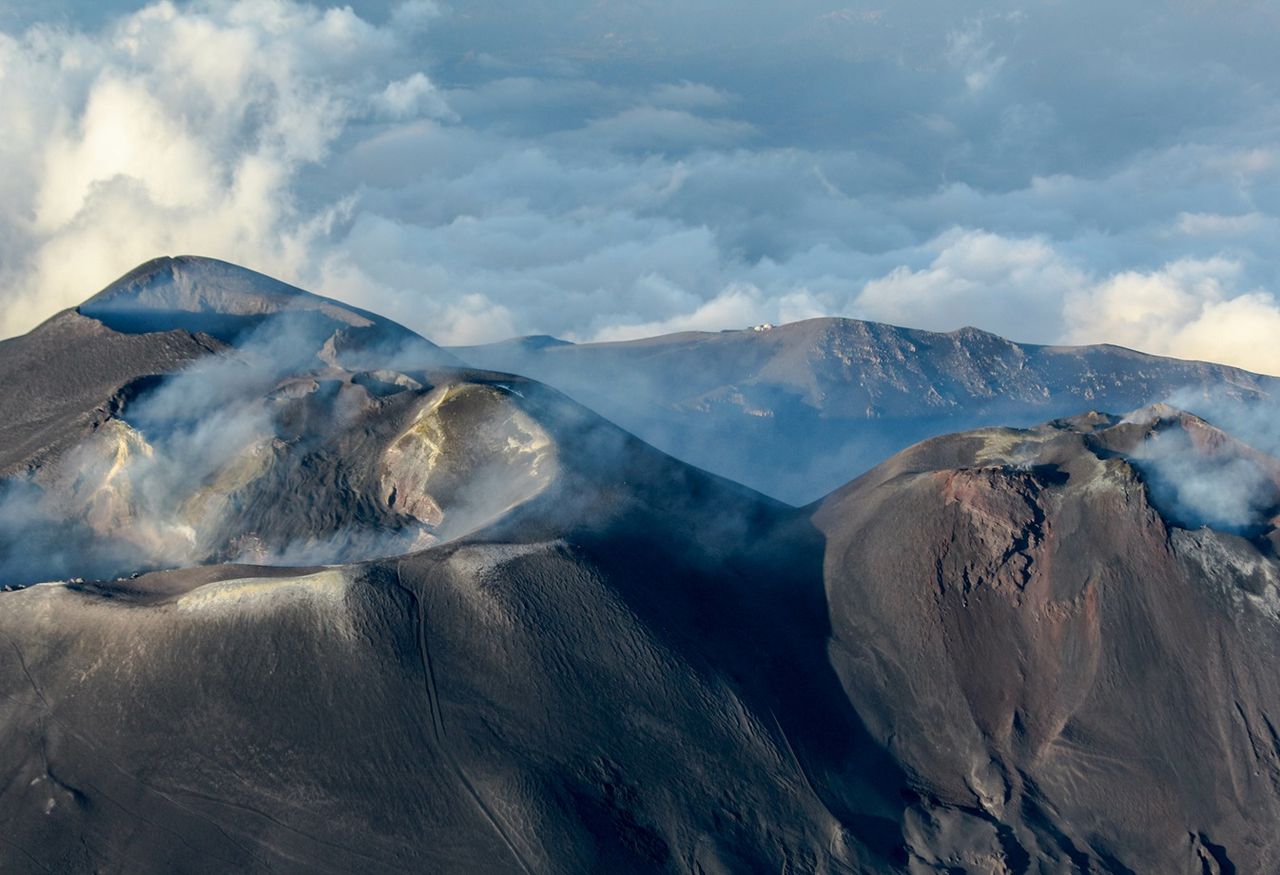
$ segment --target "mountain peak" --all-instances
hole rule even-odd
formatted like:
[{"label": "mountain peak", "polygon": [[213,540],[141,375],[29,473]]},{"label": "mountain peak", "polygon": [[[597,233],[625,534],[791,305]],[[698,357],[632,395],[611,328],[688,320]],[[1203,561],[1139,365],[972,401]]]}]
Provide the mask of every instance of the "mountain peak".
[{"label": "mountain peak", "polygon": [[186,255],[154,258],[132,269],[80,305],[82,312],[128,307],[153,308],[162,305],[175,309],[195,312],[208,311],[246,315],[273,312],[291,304],[326,300],[304,290],[250,269],[213,258]]},{"label": "mountain peak", "polygon": [[316,313],[341,326],[353,328],[378,328],[401,336],[416,335],[405,327],[370,312],[307,291],[261,273],[218,259],[190,255],[152,259],[134,268],[77,307],[78,312],[126,334],[177,329],[200,331],[227,341],[270,316],[289,311],[307,311]]}]

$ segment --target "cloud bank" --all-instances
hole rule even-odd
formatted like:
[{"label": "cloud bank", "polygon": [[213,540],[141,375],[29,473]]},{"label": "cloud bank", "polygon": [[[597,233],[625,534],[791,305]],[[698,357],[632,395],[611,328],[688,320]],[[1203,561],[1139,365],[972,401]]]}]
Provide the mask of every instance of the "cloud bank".
[{"label": "cloud bank", "polygon": [[560,0],[517,6],[479,0],[451,9],[421,0],[330,6],[283,0],[87,4],[60,0],[35,13],[0,12],[0,156],[9,171],[0,182],[0,334],[19,333],[154,254],[187,252],[225,258],[390,315],[441,343],[484,342],[524,332],[607,340],[663,331],[724,328],[832,314],[945,330],[969,324],[1033,343],[1109,342],[1280,374],[1280,275],[1272,257],[1280,228],[1280,100],[1276,94],[1278,15],[1265,3],[1182,3],[1159,17],[1101,2],[1054,4],[905,2],[896,5],[797,3],[598,4]]}]

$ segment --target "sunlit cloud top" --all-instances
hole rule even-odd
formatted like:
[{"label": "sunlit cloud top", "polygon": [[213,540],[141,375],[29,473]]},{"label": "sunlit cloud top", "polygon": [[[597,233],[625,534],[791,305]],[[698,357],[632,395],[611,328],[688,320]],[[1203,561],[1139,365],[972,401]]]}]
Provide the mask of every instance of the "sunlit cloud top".
[{"label": "sunlit cloud top", "polygon": [[1275,263],[1280,224],[1280,14],[1263,2],[1102,3],[763,2],[370,2],[338,7],[281,0],[138,4],[52,0],[35,11],[0,8],[0,161],[0,288],[4,335],[23,331],[154,254],[195,253],[225,258],[390,315],[444,344],[543,332],[582,341],[840,315],[946,330],[969,324],[1030,342],[1109,342],[1280,373],[1280,273]]}]

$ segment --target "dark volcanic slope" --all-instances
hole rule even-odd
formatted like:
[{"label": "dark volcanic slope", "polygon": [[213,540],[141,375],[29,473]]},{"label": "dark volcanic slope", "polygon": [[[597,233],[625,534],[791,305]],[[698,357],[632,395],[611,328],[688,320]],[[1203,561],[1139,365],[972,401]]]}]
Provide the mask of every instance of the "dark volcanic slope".
[{"label": "dark volcanic slope", "polygon": [[371,344],[375,337],[385,360],[391,358],[397,344],[408,345],[423,363],[459,365],[457,360],[410,330],[384,317],[314,294],[237,265],[201,256],[160,257],[137,267],[79,306],[76,311],[123,333],[140,333],[179,328],[211,335],[229,342],[273,316],[283,313],[301,314],[343,333],[345,341]]},{"label": "dark volcanic slope", "polygon": [[[301,545],[334,561],[373,556],[368,562],[299,570],[206,566],[115,580],[45,583],[0,595],[1,864],[66,871],[740,871],[758,868],[891,868],[901,862],[897,768],[868,741],[826,661],[820,546],[814,529],[795,510],[664,456],[555,392],[520,378],[458,370],[356,371],[285,316],[238,336],[235,348],[135,392],[78,447],[47,464],[32,486],[93,539],[67,552],[87,566],[111,559],[209,561]],[[213,428],[202,450],[238,439],[237,452],[203,469],[178,436]],[[155,461],[177,453],[183,480]],[[46,550],[16,550],[38,568]]]},{"label": "dark volcanic slope", "polygon": [[[758,605],[740,604],[749,576],[713,566],[698,548],[668,528],[640,535],[629,526],[621,541],[612,528],[544,542],[457,544],[399,561],[288,578],[230,580],[142,607],[81,588],[42,586],[3,597],[0,689],[6,700],[3,858],[16,869],[31,864],[67,871],[291,871],[606,872],[890,869],[899,860],[895,769],[864,738],[822,659],[820,624],[774,592],[772,615],[804,645],[784,650],[758,625]],[[857,766],[842,784],[841,824],[825,805],[830,777],[809,777],[805,744]],[[783,683],[771,660],[799,673]]]},{"label": "dark volcanic slope", "polygon": [[[393,363],[369,369],[379,345],[285,306],[180,372],[130,385],[86,439],[46,461],[0,504],[0,525],[14,524],[13,502],[36,495],[42,525],[2,544],[13,568],[48,567],[63,535],[64,579],[0,594],[0,870],[74,872],[1057,872],[1224,873],[1280,870],[1280,684],[1272,669],[1280,642],[1280,462],[1175,409],[1155,406],[1123,419],[1093,413],[1027,430],[991,429],[929,440],[898,455],[813,506],[795,509],[667,457],[543,385],[502,374]],[[111,580],[65,579],[112,561],[117,569],[190,566]],[[172,332],[126,333],[157,359]]]},{"label": "dark volcanic slope", "polygon": [[71,310],[56,315],[26,335],[0,342],[0,452],[0,475],[6,475],[74,446],[94,425],[108,415],[118,390],[140,377],[172,372],[222,346],[212,337],[174,330],[141,337],[117,333]]},{"label": "dark volcanic slope", "polygon": [[[1280,467],[1194,417],[1159,408],[1123,421],[1097,414],[1030,431],[998,429],[936,439],[905,452],[822,502],[814,519],[827,538],[825,574],[832,628],[831,658],[852,703],[873,734],[910,776],[916,797],[903,821],[914,852],[930,865],[958,865],[966,871],[1265,872],[1280,869],[1280,735],[1280,686],[1274,668],[1280,641],[1280,571],[1275,552]],[[1257,498],[1233,524],[1253,539],[1221,530],[1178,527],[1170,519],[1210,511],[1214,500],[1246,488]],[[1234,464],[1242,479],[1219,478],[1216,494],[1196,498],[1161,489],[1163,474],[1193,465],[1203,471]]]},{"label": "dark volcanic slope", "polygon": [[[1101,416],[1026,432],[998,430],[938,439],[892,460],[816,507],[815,530],[803,515],[638,451],[624,483],[579,479],[578,501],[527,502],[484,532],[408,556],[296,573],[230,567],[158,574],[110,584],[47,584],[0,596],[0,692],[2,696],[4,860],[62,871],[410,871],[1182,872],[1275,871],[1280,768],[1274,736],[1280,693],[1273,671],[1280,597],[1272,521],[1261,518],[1256,539],[1168,524],[1130,462],[1162,435],[1190,434],[1194,452],[1238,457],[1243,451],[1192,418],[1156,415],[1133,424]],[[1270,467],[1254,459],[1260,479],[1280,495]]]},{"label": "dark volcanic slope", "polygon": [[1025,425],[1090,409],[1132,410],[1186,389],[1185,396],[1250,399],[1276,397],[1277,380],[1223,366],[1155,357],[1113,346],[1051,347],[1020,344],[970,328],[943,334],[846,319],[817,319],[760,330],[680,334],[622,343],[573,345],[540,337],[454,351],[476,366],[521,373],[556,387],[671,454],[795,504],[813,500],[906,446],[933,435],[984,425]]},{"label": "dark volcanic slope", "polygon": [[214,259],[186,257],[154,259],[133,270],[78,307],[56,315],[26,335],[0,343],[0,477],[30,467],[75,445],[123,402],[116,393],[144,377],[172,373],[217,350],[276,314],[291,313],[313,333],[326,337],[351,360],[363,348],[381,364],[408,361],[418,367],[460,364],[454,357],[395,322],[304,291],[252,271]]}]

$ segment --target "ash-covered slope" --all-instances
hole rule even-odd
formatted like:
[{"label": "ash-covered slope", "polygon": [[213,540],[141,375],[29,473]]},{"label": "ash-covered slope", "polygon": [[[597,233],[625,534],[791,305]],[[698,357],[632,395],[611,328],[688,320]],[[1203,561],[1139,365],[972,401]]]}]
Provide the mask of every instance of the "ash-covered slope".
[{"label": "ash-covered slope", "polygon": [[0,477],[40,464],[42,458],[68,450],[112,410],[115,392],[138,377],[173,372],[223,346],[214,338],[174,329],[145,336],[116,333],[98,321],[69,310],[54,316],[23,337],[0,340],[0,449]]},{"label": "ash-covered slope", "polygon": [[[903,820],[908,843],[923,865],[974,871],[1260,872],[1280,869],[1280,722],[1280,683],[1273,668],[1280,646],[1280,566],[1276,559],[1280,466],[1193,416],[1159,406],[1123,420],[1095,413],[1031,430],[993,429],[931,440],[902,453],[820,503],[813,519],[826,537],[825,577],[832,625],[831,660],[857,713],[906,773],[915,797]],[[1186,471],[1217,472],[1216,491],[1199,491],[1176,477]]]},{"label": "ash-covered slope", "polygon": [[620,343],[573,344],[537,337],[454,351],[476,366],[520,373],[555,386],[666,452],[791,503],[809,502],[914,442],[940,434],[985,425],[1027,425],[1089,409],[1130,410],[1178,395],[1186,405],[1196,399],[1276,399],[1277,380],[1229,367],[1150,356],[1114,346],[1050,347],[1015,343],[973,328],[937,333],[846,319],[816,319],[775,327],[715,333],[687,333]]},{"label": "ash-covered slope", "polygon": [[457,359],[395,322],[310,293],[245,268],[212,259],[186,256],[158,258],[137,267],[76,308],[59,313],[27,334],[0,343],[0,477],[39,466],[42,460],[71,448],[123,403],[115,394],[141,378],[177,372],[193,362],[225,348],[275,315],[288,314],[291,325],[327,342],[330,355],[340,351],[348,360],[358,360],[363,349],[377,366],[402,360],[419,367],[460,364]]},{"label": "ash-covered slope", "polygon": [[[361,370],[332,343],[332,327],[285,310],[229,336],[228,345],[177,373],[132,381],[111,391],[120,402],[72,449],[46,458],[3,517],[37,521],[6,541],[9,584],[26,585],[59,563],[65,579],[0,593],[0,820],[0,863],[8,867],[79,871],[739,871],[756,868],[892,868],[904,859],[896,826],[897,768],[868,741],[824,657],[825,625],[817,533],[796,510],[672,460],[553,391],[517,377],[437,367]],[[111,579],[118,572],[176,565],[189,567]],[[168,332],[130,334],[161,344]]]},{"label": "ash-covered slope", "polygon": [[144,333],[180,329],[211,335],[229,343],[277,314],[290,313],[331,328],[337,343],[346,348],[376,346],[385,362],[404,346],[424,363],[459,365],[457,360],[403,326],[382,316],[312,293],[237,265],[206,257],[180,256],[158,258],[138,266],[77,307],[76,311],[122,333]]},{"label": "ash-covered slope", "polygon": [[[396,462],[361,451],[371,433],[387,441],[414,416],[471,393],[459,371],[428,378],[426,373],[458,361],[402,326],[221,261],[187,257],[149,261],[73,310],[64,311],[25,336],[0,343],[0,375],[4,381],[0,489],[0,571],[11,585],[77,572],[99,576],[227,559],[329,561],[394,544],[427,543],[444,524],[438,513],[424,522],[410,510],[387,508],[379,493],[394,486]],[[464,516],[459,506],[445,530]]]},{"label": "ash-covered slope", "polygon": [[[8,479],[0,519],[0,571],[8,584],[32,583],[72,572],[114,577],[152,569],[229,561],[277,564],[332,564],[400,554],[459,537],[501,519],[509,510],[533,501],[539,508],[525,526],[544,527],[565,514],[571,518],[661,489],[680,497],[715,479],[671,460],[554,391],[520,377],[459,369],[423,368],[361,370],[345,364],[313,326],[285,312],[240,338],[239,344],[170,375],[136,378],[111,391],[112,402],[73,448],[44,460],[30,475]],[[749,490],[724,482],[716,488],[725,495],[750,496]],[[145,335],[163,343],[166,334]]]},{"label": "ash-covered slope", "polygon": [[[40,457],[0,520],[37,519],[7,545],[12,569],[48,568],[57,554],[63,579],[0,594],[0,870],[161,872],[1187,872],[1275,871],[1280,863],[1280,685],[1269,670],[1280,642],[1280,463],[1192,416],[1163,406],[1123,418],[1093,413],[1027,430],[994,429],[933,439],[903,452],[810,508],[795,509],[667,457],[550,389],[517,377],[414,363],[401,349],[376,368],[377,343],[339,344],[341,328],[287,308],[232,333],[182,371],[102,384],[116,401],[74,447]],[[128,336],[152,355],[177,335],[160,323]]]}]

